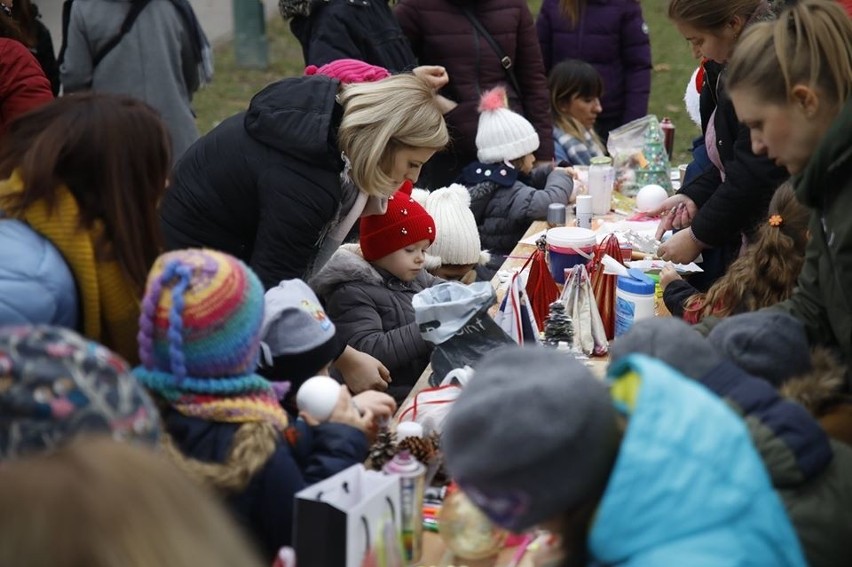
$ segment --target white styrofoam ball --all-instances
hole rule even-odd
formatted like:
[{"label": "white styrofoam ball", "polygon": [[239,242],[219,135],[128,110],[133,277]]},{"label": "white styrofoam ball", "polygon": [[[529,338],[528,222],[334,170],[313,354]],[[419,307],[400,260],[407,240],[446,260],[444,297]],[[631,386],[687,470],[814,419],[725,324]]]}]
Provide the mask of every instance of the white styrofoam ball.
[{"label": "white styrofoam ball", "polygon": [[638,211],[645,212],[653,210],[660,206],[668,197],[668,194],[664,188],[655,184],[643,186],[636,195],[636,207]]},{"label": "white styrofoam ball", "polygon": [[296,396],[296,402],[299,410],[308,414],[321,423],[329,419],[340,395],[341,385],[333,379],[327,376],[315,376],[305,381],[299,389]]}]

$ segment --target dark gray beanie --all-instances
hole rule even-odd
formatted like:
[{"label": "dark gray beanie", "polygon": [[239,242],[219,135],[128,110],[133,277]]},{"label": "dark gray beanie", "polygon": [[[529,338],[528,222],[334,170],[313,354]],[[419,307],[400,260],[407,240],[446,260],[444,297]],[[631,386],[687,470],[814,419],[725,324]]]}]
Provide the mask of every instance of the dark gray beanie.
[{"label": "dark gray beanie", "polygon": [[442,440],[448,470],[470,499],[497,524],[513,531],[522,531],[599,496],[604,489],[618,450],[617,418],[607,387],[579,362],[567,355],[539,347],[509,346],[484,356],[473,377],[454,404],[446,420]]},{"label": "dark gray beanie", "polygon": [[710,333],[707,338],[721,354],[752,375],[763,378],[778,388],[790,378],[805,374],[811,370],[811,362],[809,346],[804,326],[799,320],[784,312],[772,310],[766,310],[732,316],[717,324]]},{"label": "dark gray beanie", "polygon": [[720,364],[723,359],[711,344],[694,329],[682,320],[674,317],[656,317],[637,321],[627,333],[615,339],[610,347],[610,361],[614,362],[630,354],[637,353],[645,354],[663,361],[687,376],[699,380],[712,369]]}]

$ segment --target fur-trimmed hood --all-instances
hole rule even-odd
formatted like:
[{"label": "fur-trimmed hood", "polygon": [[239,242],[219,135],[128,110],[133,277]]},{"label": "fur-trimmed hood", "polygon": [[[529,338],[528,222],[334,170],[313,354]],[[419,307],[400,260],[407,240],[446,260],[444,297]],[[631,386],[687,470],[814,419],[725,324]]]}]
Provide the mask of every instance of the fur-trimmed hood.
[{"label": "fur-trimmed hood", "polygon": [[368,262],[364,259],[358,244],[344,244],[338,248],[322,269],[309,281],[310,285],[320,298],[325,298],[340,285],[350,282],[362,282],[377,285],[381,285],[383,281],[382,275]]},{"label": "fur-trimmed hood", "polygon": [[435,278],[426,272],[425,267],[414,281],[409,283],[402,282],[387,272],[381,271],[374,267],[364,259],[359,244],[342,244],[325,265],[310,281],[310,285],[321,299],[325,300],[334,290],[344,284],[351,283],[361,283],[380,286],[411,286],[417,291],[430,286]]},{"label": "fur-trimmed hood", "polygon": [[843,394],[845,368],[837,362],[833,354],[826,348],[813,348],[811,354],[812,370],[807,374],[790,379],[781,386],[780,391],[783,396],[802,405],[813,415],[819,417],[827,407],[843,401],[850,401]]}]

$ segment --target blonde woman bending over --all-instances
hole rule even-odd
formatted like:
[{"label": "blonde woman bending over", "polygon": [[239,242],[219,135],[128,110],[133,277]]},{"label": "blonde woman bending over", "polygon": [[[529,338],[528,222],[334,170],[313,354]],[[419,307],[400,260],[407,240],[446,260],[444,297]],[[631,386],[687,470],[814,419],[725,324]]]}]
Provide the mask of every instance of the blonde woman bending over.
[{"label": "blonde woman bending over", "polygon": [[[417,182],[422,166],[450,141],[440,105],[435,96],[435,84],[411,74],[400,74],[374,82],[344,85],[338,80],[320,75],[284,79],[268,86],[253,97],[248,110],[226,120],[190,148],[176,166],[171,187],[162,201],[160,217],[167,248],[206,247],[222,250],[244,261],[255,271],[266,289],[276,286],[282,279],[307,278],[324,264],[361,215],[384,214],[386,199],[405,181]],[[352,390],[387,389],[388,371],[377,361],[347,348],[335,364]]]}]

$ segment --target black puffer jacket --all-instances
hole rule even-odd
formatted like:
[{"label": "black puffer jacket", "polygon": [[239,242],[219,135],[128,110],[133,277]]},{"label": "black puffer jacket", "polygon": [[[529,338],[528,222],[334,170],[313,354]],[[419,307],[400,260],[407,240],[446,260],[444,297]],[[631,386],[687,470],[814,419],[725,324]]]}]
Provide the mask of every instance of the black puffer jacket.
[{"label": "black puffer jacket", "polygon": [[290,29],[301,44],[306,65],[320,66],[335,60],[345,58],[357,59],[386,68],[392,72],[400,72],[412,69],[416,64],[415,57],[386,0],[316,0],[309,2],[302,0],[281,0],[278,5],[284,17],[294,14],[290,22]]},{"label": "black puffer jacket", "polygon": [[328,315],[334,321],[338,334],[352,347],[375,357],[389,369],[392,380],[388,392],[399,402],[403,401],[428,364],[432,348],[421,336],[416,322],[412,300],[415,294],[442,281],[423,270],[414,281],[404,282],[385,271],[374,267],[363,258],[357,245],[343,245],[309,283],[325,304]]},{"label": "black puffer jacket", "polygon": [[715,109],[716,146],[725,169],[726,178],[723,182],[718,168],[712,167],[679,190],[695,202],[699,210],[692,223],[692,231],[699,240],[713,247],[739,243],[743,232],[750,233],[758,222],[766,216],[769,202],[775,190],[788,176],[786,169],[777,166],[768,157],[755,155],[752,150],[749,129],[738,121],[733,104],[724,88],[723,66],[709,61],[705,65],[705,79],[700,101],[702,129],[706,133],[710,117]]},{"label": "black puffer jacket", "polygon": [[342,109],[334,100],[340,83],[323,76],[284,79],[268,86],[252,98],[248,111],[229,118],[190,147],[175,167],[171,188],[167,191],[160,208],[161,222],[168,249],[204,246],[224,251],[245,261],[257,273],[267,290],[283,279],[304,277],[309,270],[329,225],[337,216],[342,197],[341,180],[343,162],[336,144],[336,136]]}]

